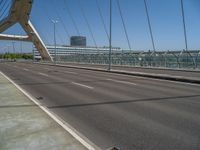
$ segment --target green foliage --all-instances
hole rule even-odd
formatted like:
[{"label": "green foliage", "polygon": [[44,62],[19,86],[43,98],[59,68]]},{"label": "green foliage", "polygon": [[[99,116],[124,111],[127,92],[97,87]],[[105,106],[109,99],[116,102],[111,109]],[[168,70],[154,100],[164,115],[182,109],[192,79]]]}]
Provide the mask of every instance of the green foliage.
[{"label": "green foliage", "polygon": [[29,59],[33,59],[33,55],[31,54],[24,54],[26,53],[22,54],[18,54],[10,53],[6,53],[4,54],[0,54],[0,58],[7,59],[13,59],[11,60],[18,59],[27,59],[25,60]]}]

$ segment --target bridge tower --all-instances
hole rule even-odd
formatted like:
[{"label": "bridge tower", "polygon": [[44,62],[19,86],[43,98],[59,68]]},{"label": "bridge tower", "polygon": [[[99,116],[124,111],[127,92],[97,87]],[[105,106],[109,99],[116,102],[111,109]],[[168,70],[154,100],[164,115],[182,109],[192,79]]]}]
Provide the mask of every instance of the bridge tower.
[{"label": "bridge tower", "polygon": [[28,35],[24,36],[16,35],[0,34],[0,40],[9,40],[26,41],[33,42],[33,43],[39,52],[43,60],[48,61],[53,61],[53,60],[44,43],[40,37],[36,30],[32,24],[29,18],[30,18],[30,14],[32,9],[33,0],[12,0],[12,4],[7,17],[0,21],[0,33],[4,32],[6,30],[15,24],[18,23],[20,24],[26,33]]}]

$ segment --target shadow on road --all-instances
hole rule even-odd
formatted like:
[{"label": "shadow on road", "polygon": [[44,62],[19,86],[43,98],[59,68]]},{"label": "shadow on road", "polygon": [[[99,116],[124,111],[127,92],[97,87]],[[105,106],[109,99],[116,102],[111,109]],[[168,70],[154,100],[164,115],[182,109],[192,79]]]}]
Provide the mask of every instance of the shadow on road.
[{"label": "shadow on road", "polygon": [[[43,104],[41,105],[44,106],[50,109],[62,108],[66,108],[83,107],[95,106],[106,105],[114,105],[130,103],[142,102],[155,101],[172,100],[177,99],[175,100],[180,100],[184,98],[195,98],[200,97],[200,95],[188,95],[184,96],[179,96],[167,97],[151,98],[142,99],[130,100],[113,101],[108,101],[108,100],[104,102],[87,103],[78,104],[68,105],[59,105],[51,106],[47,106]],[[30,107],[37,107],[37,105],[33,104],[31,105],[6,105],[0,106],[0,108],[13,108]]]}]

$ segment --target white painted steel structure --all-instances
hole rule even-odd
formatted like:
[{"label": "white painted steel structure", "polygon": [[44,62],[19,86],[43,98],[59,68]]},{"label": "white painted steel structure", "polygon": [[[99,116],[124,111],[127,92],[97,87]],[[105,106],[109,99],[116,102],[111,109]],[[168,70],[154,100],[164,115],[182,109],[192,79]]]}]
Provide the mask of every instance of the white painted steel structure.
[{"label": "white painted steel structure", "polygon": [[29,19],[31,10],[32,8],[33,0],[13,0],[12,3],[9,13],[7,17],[0,21],[0,33],[4,32],[6,30],[12,26],[17,23],[19,23],[27,34],[27,36],[14,35],[0,34],[0,40],[9,40],[28,41],[33,42],[35,46],[39,52],[43,60],[49,61],[53,61],[53,60],[48,51],[48,50],[42,40],[34,27]]}]

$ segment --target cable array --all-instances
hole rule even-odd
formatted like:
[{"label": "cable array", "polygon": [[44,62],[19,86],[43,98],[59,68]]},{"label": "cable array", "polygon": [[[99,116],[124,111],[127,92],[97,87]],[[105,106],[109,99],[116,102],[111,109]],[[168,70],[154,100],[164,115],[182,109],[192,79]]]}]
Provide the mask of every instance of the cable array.
[{"label": "cable array", "polygon": [[[48,20],[50,21],[48,22],[52,22],[52,20],[49,14],[49,10],[47,9],[44,9],[47,11],[44,11],[46,15]],[[58,33],[58,37],[60,41],[64,44],[65,43],[61,37],[61,35],[58,31],[57,35]],[[43,7],[45,8],[45,6]]]},{"label": "cable array", "polygon": [[102,12],[101,7],[100,9],[100,5],[98,0],[96,0],[97,7],[98,11],[102,24],[104,28],[104,30],[109,41],[109,34],[106,26]]},{"label": "cable array", "polygon": [[130,50],[131,50],[131,46],[128,34],[125,23],[122,11],[119,0],[116,0],[118,8],[122,22],[124,31],[125,33],[127,42]]},{"label": "cable array", "polygon": [[152,29],[150,18],[148,9],[147,5],[147,1],[145,0],[144,0],[145,10],[147,18],[149,29],[150,34],[151,38],[151,40],[154,52],[156,51],[154,39]]},{"label": "cable array", "polygon": [[86,23],[90,34],[93,40],[95,47],[98,47],[96,41],[92,30],[88,20],[86,16],[84,8],[83,8],[81,3],[80,0],[77,0],[80,8],[81,9],[81,13]]},{"label": "cable array", "polygon": [[75,21],[70,9],[69,8],[67,2],[67,0],[64,0],[65,6],[65,8],[71,20],[76,31],[79,36],[81,35],[78,27],[76,22]]},{"label": "cable array", "polygon": [[[80,14],[83,18],[85,22],[92,40],[96,48],[97,47],[98,49],[96,38],[95,40],[95,35],[92,29],[92,26],[89,20],[82,2],[83,1],[77,0],[77,7],[79,7],[81,14]],[[113,0],[117,5],[117,7],[120,17],[123,27],[123,29],[128,46],[130,50],[132,50],[131,41],[129,35],[130,34],[127,29],[127,26],[123,11],[121,4],[121,1],[117,0]],[[150,17],[148,4],[148,0],[143,0],[147,21],[148,26],[151,40],[152,47],[154,52],[156,51],[156,47],[153,30],[152,29],[152,21]],[[69,16],[69,20],[71,21],[76,32],[79,36],[81,35],[80,30],[80,28],[74,15],[70,8],[70,5],[69,0],[63,0],[64,4],[64,9],[68,15]],[[97,12],[100,18],[100,22],[103,28],[105,33],[108,40],[110,40],[109,26],[107,25],[104,17],[105,17],[102,12],[103,8],[101,8],[99,0],[95,0]],[[70,34],[69,32],[70,30],[66,24],[66,21],[62,17],[59,11],[59,9],[56,5],[56,0],[54,0],[55,8],[54,6],[54,11],[60,22],[64,30],[68,37],[69,38],[70,38]],[[180,0],[182,20],[184,30],[185,48],[187,51],[188,49],[188,43],[186,27],[185,13],[183,0]],[[9,4],[7,0],[0,0],[0,18],[5,15],[6,10],[10,6],[7,4]],[[47,9],[45,9],[44,14],[45,12],[47,17],[50,21],[51,19]],[[64,43],[63,40],[61,36],[59,36],[60,40]]]},{"label": "cable array", "polygon": [[187,36],[186,27],[185,16],[185,12],[184,7],[183,0],[181,0],[181,8],[182,16],[183,26],[184,32],[185,44],[186,52],[188,49],[188,45]]},{"label": "cable array", "polygon": [[0,10],[0,20],[1,20],[8,15],[9,10],[11,5],[11,1],[9,0],[4,0],[0,1],[0,7],[1,5]]},{"label": "cable array", "polygon": [[[69,39],[70,37],[70,35],[68,30],[65,24],[58,11],[57,6],[55,9],[56,14],[58,18],[61,23],[62,27],[63,25],[64,30],[66,33]],[[54,0],[54,1],[56,5],[56,0]]]}]

